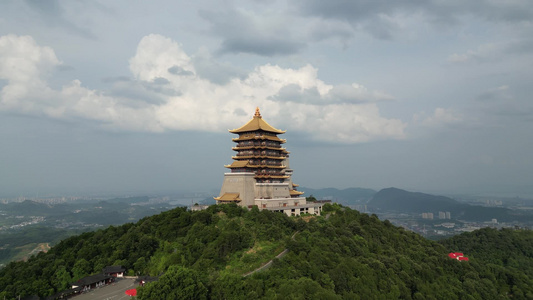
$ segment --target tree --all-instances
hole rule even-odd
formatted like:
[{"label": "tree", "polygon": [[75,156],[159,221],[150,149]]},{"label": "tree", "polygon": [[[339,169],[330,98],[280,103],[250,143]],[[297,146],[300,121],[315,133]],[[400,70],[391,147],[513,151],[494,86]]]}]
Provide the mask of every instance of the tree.
[{"label": "tree", "polygon": [[179,299],[207,299],[208,291],[204,282],[205,275],[201,275],[196,271],[180,266],[175,265],[170,267],[165,274],[160,277],[158,281],[146,284],[146,285],[138,290],[138,296],[139,300],[150,299],[166,299],[170,300]]},{"label": "tree", "polygon": [[73,278],[74,280],[78,280],[86,276],[90,275],[90,273],[92,269],[91,264],[86,260],[82,258],[75,263],[72,269]]},{"label": "tree", "polygon": [[306,197],[306,201],[309,202],[315,202],[318,200],[311,194],[310,196]]},{"label": "tree", "polygon": [[57,291],[58,289],[59,291],[68,289],[71,282],[72,282],[72,278],[70,274],[63,265],[61,267],[57,269],[54,275],[54,283]]}]

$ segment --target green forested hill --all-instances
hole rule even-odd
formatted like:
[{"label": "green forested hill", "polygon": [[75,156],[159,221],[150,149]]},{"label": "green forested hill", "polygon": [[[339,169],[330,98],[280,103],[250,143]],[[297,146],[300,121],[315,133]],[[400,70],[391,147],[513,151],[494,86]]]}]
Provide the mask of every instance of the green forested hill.
[{"label": "green forested hill", "polygon": [[490,277],[492,281],[496,281],[498,286],[501,288],[500,292],[513,294],[518,299],[533,299],[533,231],[521,229],[504,229],[498,230],[491,228],[486,228],[455,236],[439,242],[447,248],[453,250],[461,250],[470,255],[468,256],[476,261],[482,261],[490,271]]},{"label": "green forested hill", "polygon": [[[531,255],[525,249],[520,261],[528,270],[518,273],[510,265],[500,264],[497,269],[488,262],[498,256],[482,256],[459,239],[449,244],[430,241],[371,216],[338,206],[325,205],[326,217],[290,218],[280,213],[243,209],[236,206],[212,206],[206,211],[190,212],[180,208],[142,219],[139,222],[83,234],[63,241],[46,254],[42,253],[26,262],[12,263],[0,271],[0,298],[12,299],[19,295],[39,294],[44,297],[66,288],[68,283],[87,275],[100,272],[105,265],[124,265],[130,274],[160,276],[159,280],[139,289],[139,299],[417,299],[520,299],[533,298]],[[288,254],[274,262],[269,269],[246,277],[241,276],[273,258],[286,248],[290,249]],[[531,231],[524,231],[523,235],[516,237],[516,247],[505,249],[506,255],[521,250],[527,246],[531,238]],[[449,251],[461,251],[471,258],[469,262],[460,262],[447,257]],[[500,232],[503,236],[516,233],[509,231]],[[525,246],[518,242],[524,240]]]}]

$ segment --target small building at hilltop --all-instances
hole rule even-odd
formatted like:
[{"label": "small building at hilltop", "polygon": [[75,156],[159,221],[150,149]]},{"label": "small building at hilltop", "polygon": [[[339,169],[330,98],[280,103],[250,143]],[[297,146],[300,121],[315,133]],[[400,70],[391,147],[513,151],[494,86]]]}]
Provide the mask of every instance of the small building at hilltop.
[{"label": "small building at hilltop", "polygon": [[115,265],[113,266],[106,266],[102,271],[103,274],[106,275],[120,278],[124,276],[124,273],[126,270],[123,266],[119,265]]},{"label": "small building at hilltop", "polygon": [[224,181],[219,196],[214,198],[218,204],[229,203],[235,203],[241,206],[250,208],[256,206],[260,209],[282,212],[288,215],[299,215],[305,213],[320,215],[323,203],[307,203],[306,198],[302,197],[303,193],[297,190],[298,185],[292,182],[292,170],[289,165],[289,152],[281,146],[287,141],[277,136],[286,132],[275,128],[266,122],[262,117],[258,107],[252,119],[242,126],[228,131],[239,136],[232,139],[237,145],[231,149],[236,152],[231,165],[225,165],[231,171],[224,174]]},{"label": "small building at hilltop", "polygon": [[97,274],[89,276],[80,279],[72,284],[72,290],[76,292],[85,292],[95,288],[101,287],[107,285],[111,283],[115,280],[112,276],[101,274]]}]

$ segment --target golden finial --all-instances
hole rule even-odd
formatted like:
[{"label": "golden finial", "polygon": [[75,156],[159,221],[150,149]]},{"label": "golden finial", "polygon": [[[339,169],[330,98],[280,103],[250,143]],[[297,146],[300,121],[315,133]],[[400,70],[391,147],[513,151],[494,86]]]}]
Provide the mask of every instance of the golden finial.
[{"label": "golden finial", "polygon": [[259,108],[260,107],[256,107],[254,118],[255,117],[261,118],[261,116]]}]

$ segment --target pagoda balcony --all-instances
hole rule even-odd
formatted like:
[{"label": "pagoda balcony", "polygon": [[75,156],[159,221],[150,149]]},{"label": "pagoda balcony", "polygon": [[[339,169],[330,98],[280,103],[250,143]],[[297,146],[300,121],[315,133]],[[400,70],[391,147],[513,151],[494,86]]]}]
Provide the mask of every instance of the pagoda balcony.
[{"label": "pagoda balcony", "polygon": [[283,175],[279,175],[261,174],[256,174],[254,178],[259,179],[288,179],[289,177],[290,176]]},{"label": "pagoda balcony", "polygon": [[260,175],[258,174],[265,175],[263,174],[272,175],[285,175],[285,171],[284,173],[283,170],[267,168],[263,168],[260,170],[258,170],[256,174]]},{"label": "pagoda balcony", "polygon": [[[246,168],[261,169],[285,169],[286,167],[282,165],[277,165],[279,166],[274,165],[260,164],[248,164],[247,163]],[[243,168],[239,166],[226,165],[224,167],[232,169]],[[250,172],[254,172],[256,171],[252,171]]]},{"label": "pagoda balcony", "polygon": [[249,163],[253,165],[268,166],[282,167],[286,168],[285,167],[281,162],[272,160],[267,161],[265,160],[249,160]]},{"label": "pagoda balcony", "polygon": [[258,146],[271,147],[276,148],[280,148],[282,143],[270,141],[243,141],[237,143],[237,147],[243,147]]},{"label": "pagoda balcony", "polygon": [[257,136],[254,134],[244,134],[236,138],[232,138],[232,141],[237,142],[241,141],[254,140],[269,140],[278,142],[282,143],[286,143],[286,139],[281,139],[276,136],[262,135]]},{"label": "pagoda balcony", "polygon": [[277,165],[259,164],[252,164],[247,166],[254,168],[264,168],[279,169],[283,169],[286,167],[282,165]]},{"label": "pagoda balcony", "polygon": [[279,155],[275,156],[267,155],[262,155],[244,154],[240,154],[242,155],[237,154],[237,156],[232,156],[232,159],[236,160],[249,159],[270,159],[283,160],[288,156],[284,155]]},{"label": "pagoda balcony", "polygon": [[279,151],[286,151],[286,149],[281,147],[273,147],[258,145],[259,146],[253,145],[251,146],[240,146],[232,147],[232,150],[237,151],[241,150],[258,149],[265,149]]}]

